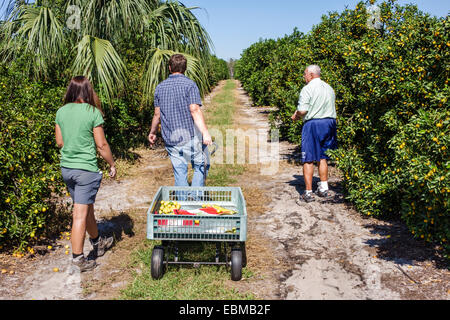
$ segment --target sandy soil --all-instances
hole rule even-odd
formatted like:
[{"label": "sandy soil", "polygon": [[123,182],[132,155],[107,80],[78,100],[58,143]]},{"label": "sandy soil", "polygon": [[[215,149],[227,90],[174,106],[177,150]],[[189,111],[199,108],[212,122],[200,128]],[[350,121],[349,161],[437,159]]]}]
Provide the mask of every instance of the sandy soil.
[{"label": "sandy soil", "polygon": [[[305,189],[301,167],[298,163],[300,156],[297,146],[281,141],[279,156],[280,163],[278,173],[268,176],[262,175],[240,179],[241,186],[251,181],[252,188],[259,188],[270,200],[264,213],[250,220],[251,230],[264,236],[271,246],[275,260],[272,266],[273,271],[266,270],[274,284],[265,286],[265,291],[259,293],[260,298],[274,298],[292,300],[350,300],[443,299],[448,300],[450,296],[450,273],[436,249],[414,239],[401,222],[376,220],[372,218],[362,218],[343,198],[339,175],[336,169],[331,166],[329,182],[333,198],[298,205],[296,201]],[[267,112],[270,108],[259,108],[251,107],[251,102],[244,91],[240,89],[237,93],[242,106],[236,119],[237,126],[268,130]],[[317,169],[314,178],[314,190],[319,179]],[[273,161],[269,157],[262,161]]]},{"label": "sandy soil", "polygon": [[[343,199],[338,172],[331,166],[329,183],[332,191],[332,199],[297,205],[296,201],[304,189],[302,171],[297,162],[299,158],[297,146],[281,141],[278,153],[262,155],[256,165],[246,165],[246,171],[236,184],[243,189],[249,215],[247,248],[248,264],[254,275],[237,283],[229,281],[228,285],[244,292],[253,292],[258,299],[309,300],[421,299],[450,300],[450,272],[436,249],[413,239],[401,222],[363,218]],[[127,176],[121,180],[103,182],[96,203],[96,214],[101,232],[115,236],[116,244],[105,256],[97,259],[99,265],[94,271],[82,274],[71,272],[69,255],[64,254],[71,241],[66,237],[53,241],[51,250],[41,245],[35,255],[19,259],[4,255],[0,256],[0,268],[9,271],[0,275],[0,299],[23,299],[78,300],[113,299],[132,279],[132,273],[147,272],[142,265],[130,270],[128,262],[132,251],[142,245],[146,236],[146,210],[159,186],[172,184],[173,180],[170,162],[161,148],[136,150],[140,157],[138,163],[130,168]],[[237,108],[235,128],[268,130],[268,108],[256,108],[240,87],[236,92]],[[266,175],[268,165],[278,163],[276,174]],[[214,95],[221,91],[221,84],[204,102],[206,108]],[[90,243],[85,241],[85,254],[91,251]],[[250,153],[259,151],[251,148]]]}]

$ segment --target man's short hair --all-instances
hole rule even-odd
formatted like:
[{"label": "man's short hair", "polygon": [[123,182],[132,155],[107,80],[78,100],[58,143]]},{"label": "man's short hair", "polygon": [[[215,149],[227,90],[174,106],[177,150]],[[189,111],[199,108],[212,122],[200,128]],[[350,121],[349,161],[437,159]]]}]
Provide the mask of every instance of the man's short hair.
[{"label": "man's short hair", "polygon": [[172,56],[171,57],[169,61],[169,65],[172,73],[179,72],[184,74],[187,68],[187,59],[181,54],[176,54]]},{"label": "man's short hair", "polygon": [[321,75],[321,68],[317,65],[309,65],[306,69],[307,72],[315,74],[319,76]]}]

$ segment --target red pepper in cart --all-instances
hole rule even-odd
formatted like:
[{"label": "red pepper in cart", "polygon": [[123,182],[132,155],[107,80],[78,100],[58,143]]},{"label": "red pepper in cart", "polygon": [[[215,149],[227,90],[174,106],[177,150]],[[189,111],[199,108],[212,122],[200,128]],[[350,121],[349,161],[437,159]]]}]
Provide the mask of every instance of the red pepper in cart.
[{"label": "red pepper in cart", "polygon": [[196,216],[196,214],[191,213],[185,210],[174,210],[174,214],[177,215],[181,215]]},{"label": "red pepper in cart", "polygon": [[219,214],[217,210],[218,209],[216,209],[212,207],[206,207],[208,208],[204,208],[198,209],[206,213],[211,214]]}]

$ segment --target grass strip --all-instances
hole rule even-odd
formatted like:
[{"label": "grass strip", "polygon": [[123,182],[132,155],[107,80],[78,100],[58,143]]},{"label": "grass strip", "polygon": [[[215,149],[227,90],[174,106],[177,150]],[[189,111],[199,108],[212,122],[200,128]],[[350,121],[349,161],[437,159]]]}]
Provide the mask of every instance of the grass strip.
[{"label": "grass strip", "polygon": [[[230,285],[230,270],[224,266],[201,266],[197,268],[186,266],[169,265],[164,274],[163,278],[159,280],[152,279],[150,271],[151,267],[151,257],[154,246],[160,245],[160,241],[152,241],[146,240],[144,246],[133,253],[130,268],[134,269],[144,265],[143,272],[133,274],[134,279],[126,289],[122,290],[119,299],[124,300],[234,300],[251,300],[255,298],[252,293],[240,293]],[[220,92],[212,99],[211,104],[205,112],[205,116],[208,126],[217,128],[224,131],[233,125],[233,118],[236,105],[235,93],[236,82],[229,80],[225,84]],[[235,182],[235,178],[244,172],[245,166],[231,164],[229,165],[215,165],[211,167],[207,182],[208,186],[226,186]],[[194,243],[186,250],[180,249],[180,253],[182,261],[214,261],[216,248],[214,243]],[[253,273],[247,268],[243,268],[243,279],[251,277]]]}]

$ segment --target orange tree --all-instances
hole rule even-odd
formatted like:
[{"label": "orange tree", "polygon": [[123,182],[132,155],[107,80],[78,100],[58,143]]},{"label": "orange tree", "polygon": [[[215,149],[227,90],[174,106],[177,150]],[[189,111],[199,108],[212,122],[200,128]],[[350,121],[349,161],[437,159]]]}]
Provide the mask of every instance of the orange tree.
[{"label": "orange tree", "polygon": [[1,65],[0,70],[0,204],[0,246],[7,244],[13,244],[21,251],[29,242],[35,240],[45,229],[46,224],[54,210],[54,205],[47,200],[53,195],[61,194],[62,184],[59,175],[58,151],[54,141],[54,114],[60,105],[64,92],[64,87],[46,83],[35,83],[25,80],[22,74],[14,71],[7,67]]},{"label": "orange tree", "polygon": [[[303,71],[308,64],[319,64],[323,70],[322,78],[335,88],[337,99],[339,150],[330,153],[344,177],[343,182],[346,198],[351,201],[362,214],[381,217],[398,217],[404,220],[414,236],[425,241],[440,243],[448,257],[450,250],[448,240],[450,236],[449,202],[450,188],[449,162],[450,134],[450,112],[448,107],[450,62],[449,17],[438,18],[422,13],[414,6],[399,6],[393,1],[379,3],[381,24],[379,29],[370,28],[367,23],[370,17],[368,10],[370,4],[361,2],[353,9],[330,13],[305,36],[297,32],[275,41],[275,50],[245,50],[240,61],[266,61],[262,69],[257,70],[258,81],[254,81],[252,67],[239,61],[236,74],[256,102],[259,98],[254,93],[265,92],[263,103],[278,107],[272,116],[272,125],[280,130],[282,136],[293,142],[300,143],[302,123],[293,124],[290,118],[296,107],[300,90],[305,84],[302,78]],[[252,46],[259,47],[270,41],[266,40]]]},{"label": "orange tree", "polygon": [[253,99],[255,104],[259,105],[263,105],[269,102],[270,92],[270,74],[271,68],[269,68],[270,60],[272,57],[271,53],[277,48],[277,42],[273,40],[265,40],[257,43],[245,50],[240,60],[236,62],[235,70],[237,71],[236,77],[242,81],[245,88]]},{"label": "orange tree", "polygon": [[213,54],[210,58],[209,65],[207,69],[207,71],[208,81],[211,87],[213,87],[217,85],[220,80],[225,80],[230,78],[229,72],[228,65],[226,61],[217,57]]}]

